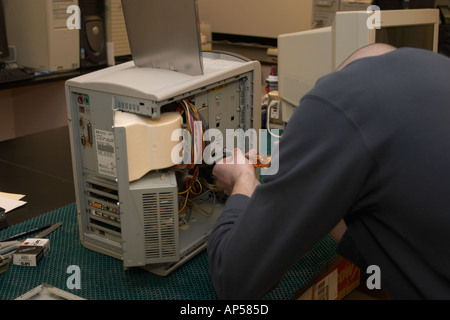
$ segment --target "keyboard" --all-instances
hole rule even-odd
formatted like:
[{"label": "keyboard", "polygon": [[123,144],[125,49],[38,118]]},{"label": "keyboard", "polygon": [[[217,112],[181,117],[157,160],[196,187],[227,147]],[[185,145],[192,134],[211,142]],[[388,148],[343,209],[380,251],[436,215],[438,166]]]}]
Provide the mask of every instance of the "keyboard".
[{"label": "keyboard", "polygon": [[2,84],[31,79],[33,76],[31,73],[27,72],[23,69],[19,68],[2,68],[4,69],[0,69],[0,84]]}]

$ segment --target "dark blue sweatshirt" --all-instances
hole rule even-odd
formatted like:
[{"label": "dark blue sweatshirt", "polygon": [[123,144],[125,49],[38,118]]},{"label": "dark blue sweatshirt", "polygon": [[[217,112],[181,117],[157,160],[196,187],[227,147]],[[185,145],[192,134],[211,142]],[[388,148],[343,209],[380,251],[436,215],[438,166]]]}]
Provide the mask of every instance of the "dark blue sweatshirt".
[{"label": "dark blue sweatshirt", "polygon": [[380,56],[360,59],[351,63],[342,70],[323,77],[303,99],[288,124],[279,145],[279,169],[277,175],[269,176],[255,191],[251,198],[238,194],[230,197],[209,239],[208,248],[211,278],[218,297],[222,299],[260,299],[273,289],[284,274],[343,218],[348,228],[338,247],[338,252],[363,268],[373,264],[380,268],[382,288],[394,299],[450,299],[450,58],[420,49],[403,48]]}]

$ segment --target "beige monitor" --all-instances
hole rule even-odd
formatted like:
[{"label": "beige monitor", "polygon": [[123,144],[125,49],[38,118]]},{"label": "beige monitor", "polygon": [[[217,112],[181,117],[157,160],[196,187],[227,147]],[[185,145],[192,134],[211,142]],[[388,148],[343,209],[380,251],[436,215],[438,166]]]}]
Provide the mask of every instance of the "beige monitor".
[{"label": "beige monitor", "polygon": [[386,43],[399,47],[416,47],[431,50],[437,53],[439,22],[439,11],[435,9],[412,9],[408,10],[394,10],[380,11],[379,28],[369,28],[367,21],[373,18],[373,12],[364,11],[342,12],[337,12],[332,27],[328,27],[300,32],[284,34],[278,37],[278,68],[279,94],[282,100],[282,121],[287,122],[303,96],[311,89],[319,78],[335,70],[351,53],[364,46],[374,43]]}]

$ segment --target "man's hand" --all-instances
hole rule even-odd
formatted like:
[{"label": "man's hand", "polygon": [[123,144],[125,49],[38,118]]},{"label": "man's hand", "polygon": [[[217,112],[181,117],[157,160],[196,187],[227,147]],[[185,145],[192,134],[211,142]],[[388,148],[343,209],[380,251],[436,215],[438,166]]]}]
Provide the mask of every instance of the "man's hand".
[{"label": "man's hand", "polygon": [[212,172],[216,179],[216,187],[227,195],[240,194],[244,194],[250,198],[259,182],[256,178],[255,172],[255,168],[243,154],[240,150],[236,148],[232,155],[218,162],[214,167]]}]

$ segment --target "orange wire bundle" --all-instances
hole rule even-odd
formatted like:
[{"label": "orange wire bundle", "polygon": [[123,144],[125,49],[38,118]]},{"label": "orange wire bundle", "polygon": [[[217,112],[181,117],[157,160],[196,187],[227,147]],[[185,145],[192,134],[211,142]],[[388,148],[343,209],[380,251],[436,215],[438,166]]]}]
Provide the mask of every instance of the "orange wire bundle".
[{"label": "orange wire bundle", "polygon": [[185,99],[180,102],[180,107],[176,110],[185,116],[187,130],[190,135],[190,141],[185,141],[186,146],[185,151],[189,148],[190,156],[189,163],[177,165],[173,168],[178,169],[186,169],[184,168],[193,169],[196,164],[201,164],[203,157],[203,152],[205,147],[205,143],[203,137],[203,128],[201,120],[195,106]]},{"label": "orange wire bundle", "polygon": [[195,106],[185,99],[180,102],[180,105],[177,111],[184,115],[185,117],[187,129],[190,134],[190,141],[185,142],[187,146],[185,150],[189,147],[190,156],[189,163],[174,166],[174,169],[181,170],[187,169],[189,171],[193,171],[193,173],[185,178],[185,190],[178,193],[180,195],[185,195],[184,203],[178,213],[182,213],[186,209],[188,200],[190,196],[195,196],[201,194],[202,190],[202,185],[198,179],[199,171],[197,164],[201,164],[203,159],[203,153],[205,146],[203,135],[203,128],[201,120]]},{"label": "orange wire bundle", "polygon": [[191,196],[196,196],[201,194],[202,190],[203,190],[202,185],[198,179],[199,171],[198,167],[195,167],[194,172],[192,176],[187,176],[185,180],[185,190],[178,193],[180,195],[185,195],[185,197],[184,202],[182,207],[179,211],[179,213],[182,213],[185,209],[187,205],[188,199]]}]

